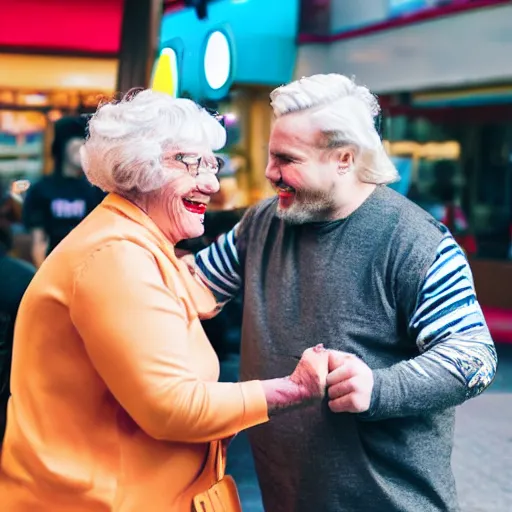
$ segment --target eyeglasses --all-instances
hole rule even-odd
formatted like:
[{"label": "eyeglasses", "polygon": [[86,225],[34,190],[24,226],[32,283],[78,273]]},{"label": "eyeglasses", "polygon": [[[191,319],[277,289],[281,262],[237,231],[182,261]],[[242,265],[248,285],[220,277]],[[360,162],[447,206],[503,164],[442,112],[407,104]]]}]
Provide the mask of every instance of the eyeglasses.
[{"label": "eyeglasses", "polygon": [[200,172],[203,172],[211,174],[217,174],[225,165],[224,161],[218,157],[209,158],[201,156],[183,153],[178,153],[168,158],[164,159],[164,163],[170,160],[183,164],[186,168],[187,172],[193,177],[197,177]]}]

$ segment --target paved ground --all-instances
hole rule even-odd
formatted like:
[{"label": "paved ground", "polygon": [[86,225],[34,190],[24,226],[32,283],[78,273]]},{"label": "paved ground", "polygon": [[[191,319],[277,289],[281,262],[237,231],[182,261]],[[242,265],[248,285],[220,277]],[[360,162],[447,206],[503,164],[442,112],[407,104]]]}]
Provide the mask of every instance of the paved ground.
[{"label": "paved ground", "polygon": [[[512,512],[512,345],[498,347],[500,363],[495,382],[485,394],[459,407],[457,415],[455,447],[453,461],[462,512]],[[230,449],[229,472],[237,479],[244,512],[262,512],[261,499],[248,443],[244,434],[240,434],[233,442]],[[235,358],[223,365],[223,379],[228,380],[237,380],[237,362]]]},{"label": "paved ground", "polygon": [[457,412],[455,447],[453,458],[453,467],[457,481],[459,498],[463,512],[512,512],[512,345],[499,347],[499,366],[495,381],[488,391],[479,397],[462,405]]}]

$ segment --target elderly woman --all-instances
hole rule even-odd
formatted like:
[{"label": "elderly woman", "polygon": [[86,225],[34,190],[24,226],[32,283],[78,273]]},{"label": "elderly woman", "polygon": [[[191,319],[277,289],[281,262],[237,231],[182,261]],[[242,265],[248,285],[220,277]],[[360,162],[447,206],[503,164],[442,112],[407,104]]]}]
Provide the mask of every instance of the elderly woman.
[{"label": "elderly woman", "polygon": [[218,190],[218,161],[212,152],[225,144],[225,131],[216,119],[191,101],[145,90],[134,96],[100,107],[89,125],[89,137],[81,151],[84,169],[91,182],[110,194],[51,254],[36,275],[22,302],[15,332],[11,397],[1,463],[0,483],[1,509],[10,512],[44,511],[59,512],[108,511],[137,512],[191,511],[196,498],[216,484],[221,441],[245,429],[267,421],[272,412],[322,398],[327,372],[327,352],[320,347],[307,350],[291,376],[265,381],[218,383],[219,362],[199,323],[218,308],[213,297],[189,272],[186,265],[175,257],[174,246],[180,240],[203,235],[203,216],[211,195]]}]

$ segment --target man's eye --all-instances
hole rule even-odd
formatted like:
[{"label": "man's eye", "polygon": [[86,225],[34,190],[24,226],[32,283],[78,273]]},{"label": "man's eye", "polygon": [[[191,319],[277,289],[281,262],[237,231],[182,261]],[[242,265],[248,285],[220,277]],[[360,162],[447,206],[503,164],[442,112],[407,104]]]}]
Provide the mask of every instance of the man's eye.
[{"label": "man's eye", "polygon": [[278,156],[278,160],[281,162],[286,163],[292,163],[293,161],[290,157],[284,156]]}]

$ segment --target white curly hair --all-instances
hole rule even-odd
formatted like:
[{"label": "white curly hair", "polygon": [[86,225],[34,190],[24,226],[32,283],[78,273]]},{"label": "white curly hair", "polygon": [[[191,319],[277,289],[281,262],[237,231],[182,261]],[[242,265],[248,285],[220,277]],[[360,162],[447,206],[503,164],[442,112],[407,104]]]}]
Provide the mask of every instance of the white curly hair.
[{"label": "white curly hair", "polygon": [[361,181],[376,184],[388,184],[399,180],[399,175],[395,167],[386,153],[375,127],[375,118],[380,114],[380,107],[377,99],[366,87],[355,84],[354,80],[339,74],[319,74],[297,80],[274,90],[270,95],[272,107],[277,118],[291,113],[309,110],[324,136],[325,146],[329,148],[352,146],[356,150],[357,168]]},{"label": "white curly hair", "polygon": [[92,117],[88,126],[89,135],[81,151],[82,166],[89,181],[106,192],[115,192],[125,196],[135,196],[159,189],[169,181],[171,173],[162,166],[162,158],[167,151],[185,149],[193,145],[206,143],[213,151],[220,149],[226,144],[226,132],[219,122],[204,109],[189,99],[176,99],[166,94],[150,90],[144,90],[135,94],[127,94],[121,101],[102,104]]}]

